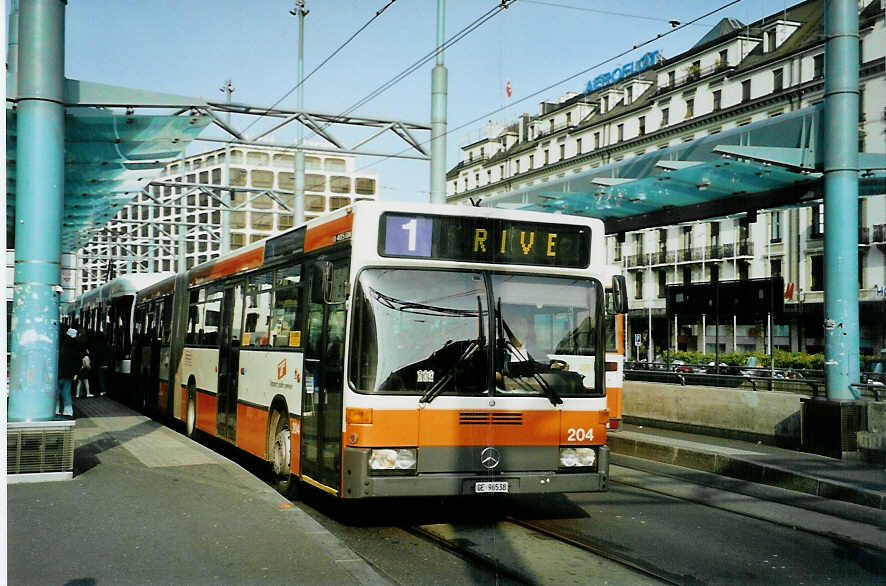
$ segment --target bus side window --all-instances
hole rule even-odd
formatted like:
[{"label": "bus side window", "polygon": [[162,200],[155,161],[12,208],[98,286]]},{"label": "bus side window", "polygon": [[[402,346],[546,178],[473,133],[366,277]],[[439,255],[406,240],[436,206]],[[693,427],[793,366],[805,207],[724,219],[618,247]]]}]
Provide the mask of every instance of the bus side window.
[{"label": "bus side window", "polygon": [[186,338],[186,344],[198,344],[198,331],[200,320],[200,311],[201,307],[199,303],[199,292],[195,290],[190,292],[189,299],[188,320]]},{"label": "bus side window", "polygon": [[251,277],[247,285],[244,332],[242,342],[244,346],[266,346],[270,345],[269,330],[272,302],[273,272],[268,272]]},{"label": "bus side window", "polygon": [[301,338],[301,330],[298,320],[302,289],[301,282],[301,265],[277,270],[275,274],[274,303],[271,322],[273,345],[279,347],[297,347],[302,345]]},{"label": "bus side window", "polygon": [[223,296],[223,290],[219,290],[208,292],[205,307],[204,320],[202,329],[201,344],[215,346],[218,344],[218,330],[220,323],[221,313],[221,303]]}]

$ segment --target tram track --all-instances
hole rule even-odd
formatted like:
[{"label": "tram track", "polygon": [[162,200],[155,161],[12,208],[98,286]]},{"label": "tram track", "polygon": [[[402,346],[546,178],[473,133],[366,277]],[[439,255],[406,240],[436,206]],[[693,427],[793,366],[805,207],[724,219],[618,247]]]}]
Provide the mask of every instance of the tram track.
[{"label": "tram track", "polygon": [[[484,527],[474,526],[434,525],[402,527],[408,533],[427,540],[473,563],[477,563],[506,578],[526,584],[578,584],[597,579],[622,583],[626,580],[633,584],[687,584],[676,576],[628,558],[609,548],[565,535],[541,524],[508,516]],[[621,571],[622,579],[613,576],[613,571]],[[486,537],[490,542],[484,543],[478,537]],[[521,547],[521,543],[530,545]]]}]

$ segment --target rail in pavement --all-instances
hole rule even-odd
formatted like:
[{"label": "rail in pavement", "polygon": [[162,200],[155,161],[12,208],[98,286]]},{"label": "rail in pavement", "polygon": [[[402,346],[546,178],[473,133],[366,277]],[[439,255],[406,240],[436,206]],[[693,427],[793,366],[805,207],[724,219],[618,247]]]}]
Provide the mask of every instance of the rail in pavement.
[{"label": "rail in pavement", "polygon": [[[761,484],[774,486],[809,495],[831,502],[831,508],[842,502],[886,511],[886,471],[872,464],[853,460],[842,460],[755,443],[686,433],[643,426],[623,425],[619,431],[608,434],[607,440],[616,462],[619,455],[640,458]],[[871,517],[850,507],[843,507],[844,513]],[[820,501],[816,506],[825,506]]]}]

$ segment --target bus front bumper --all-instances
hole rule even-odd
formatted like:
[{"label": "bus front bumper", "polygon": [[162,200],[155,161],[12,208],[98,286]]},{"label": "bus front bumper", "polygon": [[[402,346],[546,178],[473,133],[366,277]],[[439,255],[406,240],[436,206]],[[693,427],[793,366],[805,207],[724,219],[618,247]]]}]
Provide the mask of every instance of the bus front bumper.
[{"label": "bus front bumper", "polygon": [[[369,450],[356,448],[344,448],[342,498],[353,498],[419,496],[451,496],[480,494],[491,489],[495,491],[489,494],[533,494],[606,491],[608,483],[609,451],[607,445],[599,448],[596,470],[587,472],[535,471],[504,471],[491,474],[479,472],[441,473],[420,473],[409,475],[370,475],[368,466]],[[502,485],[507,482],[506,491]]]}]

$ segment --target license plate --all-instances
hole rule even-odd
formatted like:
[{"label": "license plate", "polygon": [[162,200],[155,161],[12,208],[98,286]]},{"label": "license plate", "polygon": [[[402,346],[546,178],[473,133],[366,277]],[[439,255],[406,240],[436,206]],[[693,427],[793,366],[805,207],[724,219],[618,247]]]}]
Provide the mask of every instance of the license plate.
[{"label": "license plate", "polygon": [[508,482],[477,482],[475,485],[475,493],[509,493],[509,486]]}]

